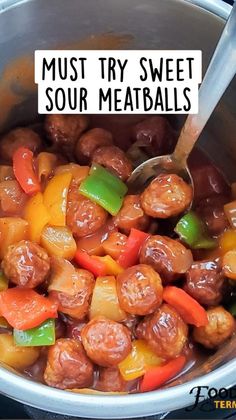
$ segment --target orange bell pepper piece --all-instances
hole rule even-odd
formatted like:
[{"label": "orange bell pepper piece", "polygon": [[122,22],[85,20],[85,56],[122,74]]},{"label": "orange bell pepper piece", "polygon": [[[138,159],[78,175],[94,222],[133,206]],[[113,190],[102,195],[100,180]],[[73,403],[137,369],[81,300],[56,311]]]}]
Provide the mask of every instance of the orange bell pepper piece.
[{"label": "orange bell pepper piece", "polygon": [[50,216],[49,224],[56,226],[66,226],[66,216],[67,196],[70,183],[73,175],[69,172],[66,173],[56,175],[50,180],[44,192],[43,198],[44,204],[49,212]]},{"label": "orange bell pepper piece", "polygon": [[45,226],[50,220],[50,215],[43,201],[43,194],[39,192],[30,199],[26,205],[25,210],[24,217],[28,223],[28,229],[29,239],[35,242],[39,243],[40,241],[42,231]]}]

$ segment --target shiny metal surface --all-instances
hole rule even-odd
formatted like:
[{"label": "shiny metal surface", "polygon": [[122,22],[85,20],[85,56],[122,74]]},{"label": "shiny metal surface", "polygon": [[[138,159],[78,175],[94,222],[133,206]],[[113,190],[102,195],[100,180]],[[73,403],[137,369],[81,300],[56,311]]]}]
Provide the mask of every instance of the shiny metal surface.
[{"label": "shiny metal surface", "polygon": [[[0,0],[0,73],[2,73],[6,65],[18,56],[27,54],[31,55],[35,49],[51,48],[61,45],[75,45],[71,48],[78,48],[76,41],[99,34],[110,32],[131,35],[130,41],[122,48],[135,49],[202,49],[204,70],[207,65],[223,27],[224,20],[228,15],[230,7],[219,0],[164,0],[81,0],[26,0],[22,1],[10,0]],[[49,411],[80,417],[103,418],[124,418],[144,416],[177,409],[192,404],[194,399],[190,391],[194,386],[223,386],[228,387],[234,385],[236,365],[235,352],[236,345],[234,340],[207,362],[213,372],[206,374],[206,365],[202,364],[195,368],[193,372],[187,373],[184,378],[187,382],[181,385],[177,379],[174,387],[144,394],[115,396],[101,396],[78,394],[53,389],[31,381],[3,367],[0,368],[0,389],[2,393],[27,404]],[[236,148],[235,136],[236,128],[236,84],[234,80],[207,126],[206,133],[201,140],[202,145],[220,167],[224,169],[232,180],[235,172]],[[1,126],[0,131],[15,125],[34,120],[37,114],[35,91],[23,93],[23,102],[18,104]],[[179,127],[183,121],[173,118],[173,122]],[[0,111],[3,105],[3,97],[0,93]]]}]

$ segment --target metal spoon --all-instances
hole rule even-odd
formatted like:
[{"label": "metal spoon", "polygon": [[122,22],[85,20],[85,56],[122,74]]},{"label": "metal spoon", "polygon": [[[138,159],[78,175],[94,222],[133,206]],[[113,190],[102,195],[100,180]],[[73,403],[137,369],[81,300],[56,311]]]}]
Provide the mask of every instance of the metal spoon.
[{"label": "metal spoon", "polygon": [[181,131],[177,144],[173,153],[169,155],[160,156],[147,160],[135,169],[128,180],[129,189],[134,192],[142,191],[149,182],[160,173],[175,173],[181,176],[187,182],[193,185],[193,181],[187,163],[187,159],[209,118],[216,106],[218,102],[236,73],[236,2],[235,2],[228,20],[226,24],[199,90],[199,113],[196,115],[189,115]]}]

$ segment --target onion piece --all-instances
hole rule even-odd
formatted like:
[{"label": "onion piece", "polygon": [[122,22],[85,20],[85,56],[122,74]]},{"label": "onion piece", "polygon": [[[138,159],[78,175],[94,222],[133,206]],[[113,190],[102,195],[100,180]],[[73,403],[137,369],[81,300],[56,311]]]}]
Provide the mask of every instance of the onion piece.
[{"label": "onion piece", "polygon": [[74,296],[76,294],[77,290],[78,274],[75,267],[68,261],[62,258],[58,257],[51,257],[51,272],[50,283],[47,291],[56,291],[64,293],[68,295]]}]

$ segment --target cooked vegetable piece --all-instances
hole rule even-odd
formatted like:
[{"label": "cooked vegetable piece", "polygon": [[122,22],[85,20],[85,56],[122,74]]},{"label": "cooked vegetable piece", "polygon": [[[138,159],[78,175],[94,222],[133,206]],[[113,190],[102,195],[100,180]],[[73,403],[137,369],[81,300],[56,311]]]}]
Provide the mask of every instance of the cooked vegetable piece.
[{"label": "cooked vegetable piece", "polygon": [[14,341],[17,346],[22,346],[26,347],[31,346],[35,347],[36,346],[49,346],[55,344],[55,319],[48,319],[41,324],[37,327],[23,331],[22,330],[14,329],[13,332]]},{"label": "cooked vegetable piece", "polygon": [[29,229],[28,227],[29,236],[29,240],[39,243],[41,237],[42,231],[45,226],[50,220],[50,215],[43,201],[43,195],[40,191],[37,194],[30,198],[25,208],[24,216],[28,223]]},{"label": "cooked vegetable piece", "polygon": [[54,226],[66,226],[66,216],[67,196],[70,183],[73,175],[69,172],[68,173],[64,173],[54,176],[48,183],[43,195],[45,205],[50,215],[50,219],[49,223]]},{"label": "cooked vegetable piece", "polygon": [[134,340],[132,343],[132,349],[130,353],[119,365],[119,369],[122,376],[126,381],[132,380],[140,377],[144,375],[148,370],[151,366],[158,366],[163,363],[163,359],[162,359],[155,354],[144,340]]},{"label": "cooked vegetable piece", "polygon": [[220,248],[222,252],[222,254],[224,254],[229,251],[235,249],[236,249],[236,230],[228,230],[222,234],[219,241]]},{"label": "cooked vegetable piece", "polygon": [[206,228],[204,224],[201,220],[195,213],[191,211],[182,217],[177,224],[175,228],[175,232],[179,235],[181,240],[187,244],[193,249],[210,249],[216,247],[216,242],[214,239],[210,238],[206,231]]},{"label": "cooked vegetable piece", "polygon": [[140,387],[140,391],[143,392],[151,391],[158,388],[165,383],[177,375],[183,369],[185,364],[186,364],[186,360],[184,356],[180,356],[170,361],[165,365],[152,368],[145,373],[142,381]]},{"label": "cooked vegetable piece", "polygon": [[127,236],[116,231],[114,231],[109,234],[107,239],[102,242],[103,253],[110,255],[113,259],[117,260],[122,252],[124,251],[124,248],[127,241]]},{"label": "cooked vegetable piece", "polygon": [[55,154],[46,152],[40,152],[36,159],[36,163],[38,178],[40,181],[43,180],[48,179],[51,174],[56,166],[57,161],[57,157]]},{"label": "cooked vegetable piece", "polygon": [[27,221],[17,217],[3,217],[5,218],[0,218],[0,259],[4,259],[3,258],[9,246],[21,241],[27,239],[28,233],[28,223]]},{"label": "cooked vegetable piece", "polygon": [[163,296],[163,300],[167,302],[170,305],[174,307],[181,316],[186,323],[192,324],[198,327],[203,326],[207,326],[208,322],[207,314],[204,308],[193,298],[189,295],[183,290],[177,287],[173,286],[168,286],[164,289]]},{"label": "cooked vegetable piece", "polygon": [[51,257],[51,274],[49,286],[47,291],[56,291],[60,292],[65,293],[72,296],[76,293],[76,287],[77,275],[76,270],[73,264],[66,260],[60,257]]},{"label": "cooked vegetable piece", "polygon": [[225,276],[233,280],[236,280],[236,248],[230,250],[224,254],[222,262],[223,272]]},{"label": "cooked vegetable piece", "polygon": [[8,280],[4,274],[4,273],[1,269],[0,271],[0,292],[6,290],[8,287]]},{"label": "cooked vegetable piece", "polygon": [[77,164],[73,163],[69,163],[69,164],[62,165],[57,167],[54,172],[56,176],[57,175],[64,173],[71,173],[73,179],[76,183],[78,185],[88,176],[90,168],[88,167],[90,166],[81,166]]},{"label": "cooked vegetable piece", "polygon": [[127,268],[137,263],[141,246],[142,246],[146,239],[150,236],[149,234],[139,230],[132,228],[129,236],[123,250],[120,255],[118,259],[118,262],[122,267]]},{"label": "cooked vegetable piece", "polygon": [[89,175],[94,175],[104,181],[109,186],[111,190],[116,192],[118,195],[123,196],[127,193],[128,189],[124,182],[107,170],[102,166],[98,164],[94,163],[91,167]]},{"label": "cooked vegetable piece", "polygon": [[20,147],[20,148],[16,150],[13,156],[13,168],[14,174],[21,187],[25,192],[25,193],[30,195],[39,192],[41,188],[40,184],[34,169],[33,162],[33,155],[32,151],[24,147]]},{"label": "cooked vegetable piece", "polygon": [[91,256],[85,252],[79,249],[76,252],[76,253],[74,258],[78,265],[85,269],[86,269],[91,272],[96,276],[102,276],[106,275],[106,266],[105,262]]},{"label": "cooked vegetable piece", "polygon": [[41,245],[46,249],[50,256],[56,256],[70,260],[74,257],[76,250],[77,246],[72,234],[69,228],[65,226],[47,226],[42,230],[41,241]]},{"label": "cooked vegetable piece", "polygon": [[98,316],[104,316],[109,319],[119,322],[123,320],[127,317],[126,313],[122,310],[119,304],[116,288],[116,280],[114,276],[106,276],[102,277],[97,277],[96,282],[94,289],[90,309],[90,320]]},{"label": "cooked vegetable piece", "polygon": [[57,305],[44,296],[40,295],[33,290],[29,289],[15,287],[0,293],[0,312],[13,328],[24,330],[30,329],[35,327],[39,325],[44,321],[49,318],[57,318]]},{"label": "cooked vegetable piece", "polygon": [[122,273],[124,271],[123,267],[122,267],[109,255],[105,255],[107,256],[95,256],[91,257],[93,258],[104,263],[106,267],[105,272],[106,275],[115,275],[115,276]]},{"label": "cooked vegetable piece", "polygon": [[224,211],[227,218],[232,228],[236,228],[236,200],[234,201],[233,201],[224,205]]},{"label": "cooked vegetable piece", "polygon": [[36,362],[39,356],[39,349],[35,347],[19,347],[15,345],[14,340],[12,335],[8,334],[0,334],[0,362],[5,364],[15,369],[22,370]]}]

